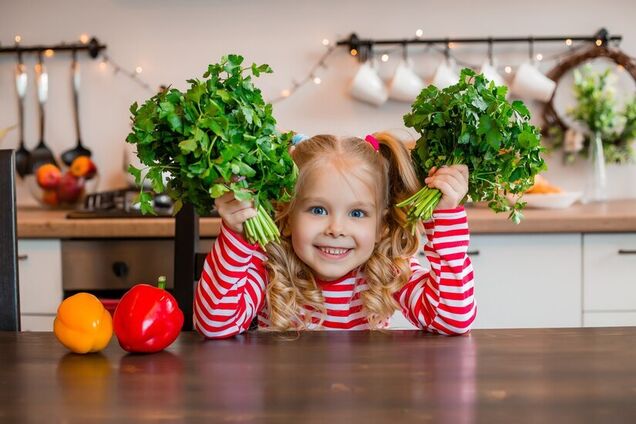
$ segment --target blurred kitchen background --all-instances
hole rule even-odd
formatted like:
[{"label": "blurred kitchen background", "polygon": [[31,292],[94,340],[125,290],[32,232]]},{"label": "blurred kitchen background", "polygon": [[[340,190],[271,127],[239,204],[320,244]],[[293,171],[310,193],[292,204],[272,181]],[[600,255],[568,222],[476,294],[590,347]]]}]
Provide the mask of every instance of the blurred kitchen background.
[{"label": "blurred kitchen background", "polygon": [[[510,2],[501,0],[475,2],[463,0],[450,3],[439,1],[299,1],[284,0],[256,1],[195,0],[175,1],[162,0],[30,1],[0,1],[0,44],[9,48],[20,35],[22,46],[79,42],[80,36],[97,37],[107,48],[108,64],[101,55],[93,60],[83,51],[78,57],[81,66],[80,117],[83,143],[91,149],[100,173],[99,190],[117,189],[127,184],[124,168],[128,160],[124,140],[129,131],[129,106],[135,101],[142,102],[163,84],[185,89],[187,78],[200,77],[208,65],[227,53],[239,53],[249,62],[269,63],[275,72],[256,80],[266,99],[276,99],[306,77],[326,50],[323,39],[333,43],[355,32],[362,38],[411,38],[418,32],[423,38],[570,35],[592,35],[602,27],[623,37],[620,48],[629,55],[636,55],[636,3],[627,0]],[[332,133],[343,135],[361,135],[389,128],[405,139],[413,135],[403,127],[402,118],[410,104],[390,100],[378,107],[352,99],[347,89],[359,66],[346,47],[339,47],[325,61],[325,67],[319,67],[311,79],[289,97],[275,104],[275,113],[281,129],[290,129],[307,134]],[[49,74],[49,96],[46,108],[45,140],[57,155],[75,144],[68,51],[43,58]],[[18,117],[14,78],[15,54],[0,54],[0,129],[17,123]],[[579,159],[572,165],[563,165],[561,150],[550,156],[546,177],[567,191],[583,189],[585,161]],[[23,57],[30,77],[25,102],[25,140],[28,150],[36,146],[38,139],[37,101],[33,73],[36,56],[30,53]],[[608,165],[608,198],[636,198],[636,165]],[[519,66],[528,60],[528,44],[494,44],[493,55],[499,73],[510,80]],[[415,70],[427,84],[444,58],[443,49],[414,45],[408,49]],[[536,65],[545,73],[557,63],[549,58],[568,51],[564,43],[534,43]],[[488,45],[454,45],[449,53],[460,61],[478,66],[487,59]],[[401,51],[392,46],[384,63],[378,47],[378,74],[389,81],[401,58]],[[18,178],[18,204],[25,205],[36,203]],[[16,148],[19,134],[14,129],[1,141],[0,148]],[[541,122],[542,103],[525,100],[531,107],[537,124]],[[126,75],[135,72],[138,81]]]},{"label": "blurred kitchen background", "polygon": [[[410,1],[175,0],[0,1],[0,59],[0,130],[19,123],[15,71],[18,57],[13,49],[17,39],[21,47],[87,43],[94,37],[107,47],[94,59],[80,50],[79,118],[83,144],[92,151],[99,177],[93,177],[92,162],[84,160],[57,181],[50,166],[39,185],[16,177],[21,322],[23,330],[50,331],[60,300],[82,290],[96,294],[111,311],[126,290],[138,282],[154,282],[160,274],[168,277],[168,288],[176,281],[197,280],[196,273],[179,274],[173,263],[200,264],[219,232],[220,221],[213,217],[201,217],[198,243],[190,230],[185,238],[176,240],[174,219],[140,217],[133,204],[137,192],[125,170],[137,158],[125,139],[130,130],[130,104],[145,101],[165,85],[185,90],[187,78],[200,78],[210,64],[229,52],[244,55],[248,63],[268,63],[275,71],[256,80],[266,99],[272,101],[280,129],[310,134],[362,135],[388,129],[408,143],[416,136],[404,127],[402,119],[412,101],[385,100],[385,86],[397,79],[412,98],[420,91],[411,84],[415,79],[452,83],[452,74],[468,64],[478,70],[489,63],[489,43],[445,43],[446,38],[516,37],[525,41],[492,44],[493,69],[512,88],[527,87],[509,98],[522,98],[532,111],[534,124],[541,125],[550,104],[562,119],[574,102],[571,69],[555,84],[544,75],[582,51],[614,55],[615,62],[594,60],[595,72],[610,68],[619,113],[636,92],[636,25],[636,2],[624,0],[588,1]],[[634,281],[636,250],[636,163],[607,163],[606,201],[572,205],[581,195],[591,174],[586,159],[580,155],[566,166],[563,146],[546,156],[550,168],[528,196],[525,220],[518,226],[478,205],[468,209],[471,232],[470,255],[476,274],[475,294],[480,308],[474,328],[557,327],[636,325],[636,285]],[[72,56],[70,51],[52,51],[42,55],[49,76],[44,139],[58,157],[76,144],[71,76]],[[410,72],[401,67],[401,45],[375,45],[375,71],[359,64],[364,48],[352,53],[351,46],[334,46],[335,41],[348,39],[353,32],[363,39],[440,39],[443,43],[409,45]],[[40,139],[37,91],[35,83],[36,53],[22,54],[28,79],[24,107],[24,141],[28,150],[34,149]],[[14,129],[0,137],[0,149],[18,148],[18,130]],[[170,216],[171,201],[166,195],[153,198],[155,211]],[[100,192],[88,198],[94,210],[84,212],[79,182],[85,181],[85,190]],[[413,328],[398,311],[391,328]],[[568,148],[580,146],[580,132],[569,133]],[[556,36],[559,41],[528,43],[530,37]],[[61,210],[57,202],[64,197],[72,200]],[[632,103],[632,122],[636,124],[636,103]],[[361,86],[351,84],[357,76],[364,81]],[[589,36],[586,42],[566,37]],[[186,249],[195,242],[197,255]],[[622,140],[633,144],[633,133]],[[192,303],[182,298],[182,309]],[[38,204],[31,192],[41,195]],[[547,102],[554,90],[554,102]]]}]

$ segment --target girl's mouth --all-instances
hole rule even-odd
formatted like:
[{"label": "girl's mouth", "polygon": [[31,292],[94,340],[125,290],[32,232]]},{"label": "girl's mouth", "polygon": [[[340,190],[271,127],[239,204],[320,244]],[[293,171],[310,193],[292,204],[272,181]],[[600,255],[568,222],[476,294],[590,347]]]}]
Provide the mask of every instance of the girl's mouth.
[{"label": "girl's mouth", "polygon": [[327,247],[319,246],[315,246],[322,256],[331,259],[341,259],[347,256],[352,249],[344,248]]}]

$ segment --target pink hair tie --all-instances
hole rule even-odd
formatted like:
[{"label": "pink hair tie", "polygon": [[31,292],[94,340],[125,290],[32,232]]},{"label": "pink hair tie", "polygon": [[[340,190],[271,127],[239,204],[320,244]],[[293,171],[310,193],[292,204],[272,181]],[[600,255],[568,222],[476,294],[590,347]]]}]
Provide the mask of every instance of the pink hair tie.
[{"label": "pink hair tie", "polygon": [[365,140],[366,141],[373,147],[376,152],[379,151],[379,143],[377,139],[372,135],[368,134],[370,135],[366,135]]}]

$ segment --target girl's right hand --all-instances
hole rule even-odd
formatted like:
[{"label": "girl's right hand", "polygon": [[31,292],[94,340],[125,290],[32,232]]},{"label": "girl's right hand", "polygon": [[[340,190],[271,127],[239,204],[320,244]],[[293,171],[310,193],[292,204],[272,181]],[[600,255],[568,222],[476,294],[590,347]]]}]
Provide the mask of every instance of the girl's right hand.
[{"label": "girl's right hand", "polygon": [[240,201],[235,198],[233,192],[228,192],[215,200],[215,206],[220,216],[228,228],[241,235],[244,236],[243,223],[250,218],[254,217],[258,214],[251,201]]}]

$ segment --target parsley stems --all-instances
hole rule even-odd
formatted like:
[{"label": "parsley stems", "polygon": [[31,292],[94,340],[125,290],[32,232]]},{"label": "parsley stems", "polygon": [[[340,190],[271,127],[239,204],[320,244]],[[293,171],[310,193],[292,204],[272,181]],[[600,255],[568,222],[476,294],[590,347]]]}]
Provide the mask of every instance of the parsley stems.
[{"label": "parsley stems", "polygon": [[244,226],[246,236],[249,242],[253,244],[257,243],[264,249],[267,244],[272,241],[278,241],[280,234],[278,228],[269,214],[263,206],[259,204],[257,208],[257,214],[256,216],[245,221]]},{"label": "parsley stems", "polygon": [[411,197],[399,203],[395,206],[402,208],[407,208],[407,220],[413,229],[419,220],[427,220],[431,218],[434,210],[441,200],[442,194],[438,189],[428,187],[424,187]]}]

